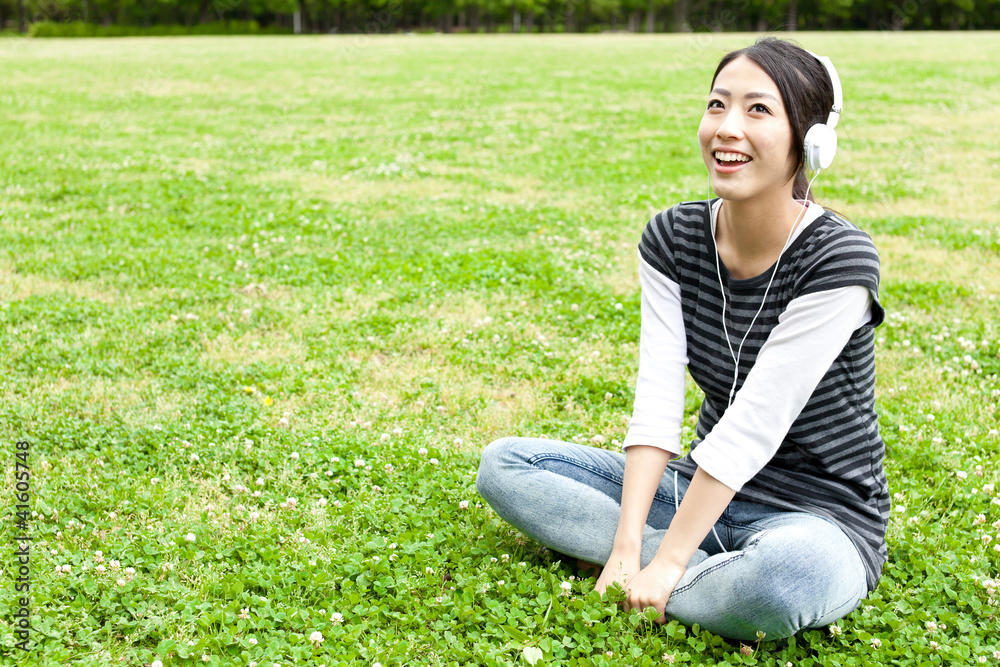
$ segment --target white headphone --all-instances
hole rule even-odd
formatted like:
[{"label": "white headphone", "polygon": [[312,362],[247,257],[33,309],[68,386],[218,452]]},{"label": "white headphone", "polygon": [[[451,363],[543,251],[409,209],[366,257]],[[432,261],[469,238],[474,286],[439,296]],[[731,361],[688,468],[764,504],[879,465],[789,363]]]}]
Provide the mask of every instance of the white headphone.
[{"label": "white headphone", "polygon": [[826,123],[817,123],[809,128],[804,139],[804,163],[811,171],[817,171],[828,168],[832,162],[836,153],[837,145],[837,137],[835,129],[838,123],[840,114],[843,109],[843,94],[840,80],[830,58],[809,52],[822,64],[829,74],[832,84],[834,96],[834,103]]}]

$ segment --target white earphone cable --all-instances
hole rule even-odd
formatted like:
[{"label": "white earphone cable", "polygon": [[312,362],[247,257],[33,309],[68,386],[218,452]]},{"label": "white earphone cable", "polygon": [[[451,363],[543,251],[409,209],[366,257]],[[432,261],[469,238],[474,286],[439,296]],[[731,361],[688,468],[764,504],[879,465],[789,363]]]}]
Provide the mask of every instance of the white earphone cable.
[{"label": "white earphone cable", "polygon": [[[803,208],[792,227],[774,266],[763,296],[761,304],[747,328],[737,350],[734,352],[730,339],[726,322],[726,314],[727,300],[725,294],[725,288],[722,280],[719,254],[715,239],[716,229],[716,217],[711,214],[711,191],[707,202],[710,212],[711,232],[715,253],[716,266],[723,303],[722,308],[722,323],[724,336],[735,366],[733,383],[729,395],[727,407],[732,405],[735,396],[739,373],[739,365],[743,346],[750,332],[765,304],[768,293],[779,268],[781,257],[789,245],[798,226],[805,215],[808,208],[810,191],[813,182],[822,170],[817,170],[808,183],[806,193],[801,201]],[[711,178],[709,178],[709,186],[711,189]],[[719,210],[721,211],[722,204],[720,203]]]}]

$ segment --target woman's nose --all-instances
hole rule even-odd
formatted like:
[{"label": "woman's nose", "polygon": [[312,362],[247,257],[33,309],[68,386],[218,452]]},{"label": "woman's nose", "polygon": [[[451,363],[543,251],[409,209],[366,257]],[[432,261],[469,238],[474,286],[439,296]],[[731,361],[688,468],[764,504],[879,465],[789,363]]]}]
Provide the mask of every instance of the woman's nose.
[{"label": "woman's nose", "polygon": [[737,110],[733,110],[727,113],[717,129],[716,135],[721,138],[742,138],[744,127],[744,120],[741,113]]}]

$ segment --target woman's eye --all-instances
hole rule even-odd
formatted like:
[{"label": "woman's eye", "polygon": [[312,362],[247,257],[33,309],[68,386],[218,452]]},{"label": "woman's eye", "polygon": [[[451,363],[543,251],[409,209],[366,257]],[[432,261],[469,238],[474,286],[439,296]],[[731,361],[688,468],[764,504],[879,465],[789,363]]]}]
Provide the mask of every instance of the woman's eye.
[{"label": "woman's eye", "polygon": [[755,103],[751,108],[751,110],[757,112],[770,114],[770,111],[768,107],[761,103]]},{"label": "woman's eye", "polygon": [[714,99],[709,101],[708,105],[708,109],[719,108],[724,108],[722,102],[716,99]]}]

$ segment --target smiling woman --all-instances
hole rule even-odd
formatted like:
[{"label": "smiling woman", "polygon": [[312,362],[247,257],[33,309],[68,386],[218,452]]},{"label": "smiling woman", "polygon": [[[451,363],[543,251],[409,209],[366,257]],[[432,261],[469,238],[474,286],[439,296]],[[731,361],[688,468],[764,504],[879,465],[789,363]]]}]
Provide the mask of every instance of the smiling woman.
[{"label": "smiling woman", "polygon": [[[484,452],[476,485],[501,517],[555,550],[604,566],[595,588],[602,592],[615,583],[627,590],[626,604],[736,639],[779,638],[833,622],[853,610],[877,584],[885,560],[889,497],[883,467],[884,449],[874,409],[874,331],[885,315],[878,300],[879,260],[871,239],[856,226],[813,202],[805,170],[829,166],[835,147],[834,126],[841,110],[839,82],[832,64],[788,42],[767,38],[721,59],[698,132],[702,155],[719,198],[680,204],[652,217],[639,244],[642,309],[639,370],[633,414],[622,453],[539,439],[509,438],[493,442]],[[705,394],[690,452],[679,460],[686,369]]]}]

